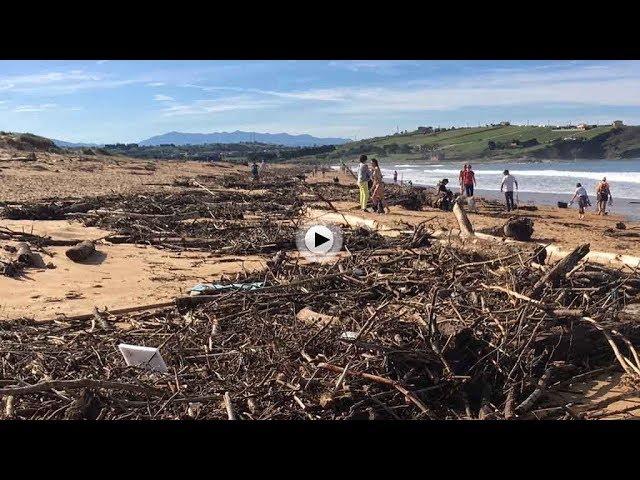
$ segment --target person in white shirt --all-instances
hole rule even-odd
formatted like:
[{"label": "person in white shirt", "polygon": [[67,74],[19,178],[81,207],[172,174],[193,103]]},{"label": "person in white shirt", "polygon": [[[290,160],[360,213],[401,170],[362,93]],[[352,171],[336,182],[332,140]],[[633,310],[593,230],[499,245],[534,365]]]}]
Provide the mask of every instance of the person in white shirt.
[{"label": "person in white shirt", "polygon": [[367,206],[369,199],[369,187],[368,182],[370,178],[370,171],[367,164],[368,159],[366,155],[361,155],[360,159],[360,163],[357,172],[357,183],[359,187],[360,198],[360,206],[362,211],[368,211]]},{"label": "person in white shirt", "polygon": [[508,170],[504,170],[504,175],[501,186],[501,192],[504,191],[505,195],[507,210],[508,211],[514,210],[516,207],[514,201],[514,184],[515,186],[515,190],[518,190],[518,184],[514,176],[510,174]]},{"label": "person in white shirt", "polygon": [[569,206],[573,204],[575,199],[578,198],[579,214],[579,218],[580,220],[584,219],[585,209],[588,206],[590,206],[590,202],[587,193],[586,189],[580,183],[576,183],[576,190],[572,199],[569,203]]}]

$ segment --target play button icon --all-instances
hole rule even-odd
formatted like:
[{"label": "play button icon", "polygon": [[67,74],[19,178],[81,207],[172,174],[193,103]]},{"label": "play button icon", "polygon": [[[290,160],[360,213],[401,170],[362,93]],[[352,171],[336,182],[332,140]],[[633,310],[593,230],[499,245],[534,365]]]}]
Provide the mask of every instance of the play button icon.
[{"label": "play button icon", "polygon": [[331,239],[324,236],[316,232],[315,235],[315,247],[317,248],[321,245],[327,242],[331,241]]},{"label": "play button icon", "polygon": [[328,257],[335,255],[342,247],[342,232],[340,228],[332,224],[321,224],[312,224],[301,227],[297,235],[296,241],[298,249],[304,256],[313,261],[322,261]]},{"label": "play button icon", "polygon": [[333,244],[333,233],[326,225],[314,225],[307,229],[304,241],[307,249],[314,254],[325,254],[330,251]]}]

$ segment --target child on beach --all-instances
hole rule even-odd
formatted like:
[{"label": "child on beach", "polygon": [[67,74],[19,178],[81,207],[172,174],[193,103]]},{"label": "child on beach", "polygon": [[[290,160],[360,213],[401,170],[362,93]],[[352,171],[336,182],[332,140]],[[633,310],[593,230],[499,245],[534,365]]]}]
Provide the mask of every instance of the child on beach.
[{"label": "child on beach", "polygon": [[575,199],[578,198],[579,216],[580,220],[584,219],[585,209],[586,207],[591,205],[588,197],[586,189],[580,183],[576,183],[576,190],[572,199],[569,203],[569,206],[573,204]]}]

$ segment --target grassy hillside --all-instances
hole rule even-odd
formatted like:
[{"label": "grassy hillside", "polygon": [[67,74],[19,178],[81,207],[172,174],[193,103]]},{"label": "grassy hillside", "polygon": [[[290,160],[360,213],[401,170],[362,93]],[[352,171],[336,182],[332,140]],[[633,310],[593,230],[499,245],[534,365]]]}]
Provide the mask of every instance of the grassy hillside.
[{"label": "grassy hillside", "polygon": [[492,127],[458,128],[429,134],[413,132],[408,134],[374,138],[349,143],[338,147],[332,156],[347,156],[367,153],[383,157],[389,155],[402,156],[409,160],[430,158],[433,152],[443,152],[445,160],[475,159],[572,158],[629,158],[640,156],[640,127],[626,127],[616,130],[609,126],[603,126],[584,131],[574,130],[555,130],[549,127],[525,126],[496,126]]},{"label": "grassy hillside", "polygon": [[55,145],[53,141],[47,138],[31,134],[32,133],[17,133],[0,131],[0,147],[11,148],[17,150],[30,152],[35,151],[54,152],[59,151],[59,148]]}]

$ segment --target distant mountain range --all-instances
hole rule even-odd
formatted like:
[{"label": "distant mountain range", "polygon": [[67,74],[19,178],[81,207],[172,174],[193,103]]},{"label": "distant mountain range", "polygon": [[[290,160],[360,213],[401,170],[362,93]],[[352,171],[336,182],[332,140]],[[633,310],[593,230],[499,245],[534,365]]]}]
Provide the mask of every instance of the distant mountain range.
[{"label": "distant mountain range", "polygon": [[292,135],[284,133],[271,134],[267,133],[236,131],[232,132],[217,132],[205,134],[199,133],[184,133],[175,131],[161,135],[155,136],[138,143],[142,146],[153,146],[163,144],[185,145],[189,144],[196,145],[215,143],[225,143],[256,142],[289,146],[340,145],[351,141],[350,139],[342,138],[321,138],[312,136],[307,134],[297,135]]},{"label": "distant mountain range", "polygon": [[102,147],[103,145],[104,144],[82,143],[76,143],[68,142],[54,139],[50,139],[55,143],[55,145],[61,148],[71,148],[94,147]]},{"label": "distant mountain range", "polygon": [[[341,145],[352,141],[351,139],[330,137],[326,138],[315,137],[307,134],[295,135],[284,133],[271,134],[267,133],[237,131],[233,132],[217,132],[205,134],[201,133],[186,133],[173,131],[137,142],[141,146],[155,146],[164,144],[185,145],[197,145],[217,143],[231,144],[245,142],[254,142],[288,146]],[[103,147],[104,144],[66,142],[61,140],[52,139],[57,146],[63,148]]]}]

